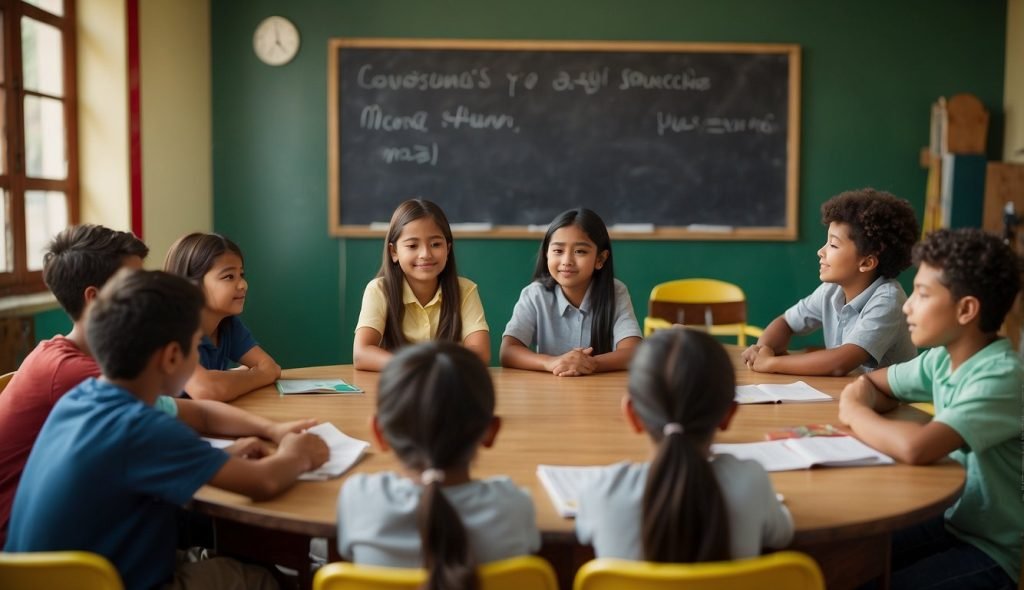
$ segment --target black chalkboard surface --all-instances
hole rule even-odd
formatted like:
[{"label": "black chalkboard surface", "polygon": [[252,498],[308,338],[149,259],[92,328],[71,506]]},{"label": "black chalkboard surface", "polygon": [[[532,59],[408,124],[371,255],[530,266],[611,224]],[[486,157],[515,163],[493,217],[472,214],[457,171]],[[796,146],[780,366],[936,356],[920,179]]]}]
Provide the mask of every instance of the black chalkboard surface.
[{"label": "black chalkboard surface", "polygon": [[799,49],[789,45],[359,39],[334,39],[329,48],[330,228],[333,235],[377,235],[399,202],[418,195],[442,205],[455,229],[492,237],[531,235],[563,209],[584,205],[598,212],[614,232],[641,238],[795,238],[799,107]]}]

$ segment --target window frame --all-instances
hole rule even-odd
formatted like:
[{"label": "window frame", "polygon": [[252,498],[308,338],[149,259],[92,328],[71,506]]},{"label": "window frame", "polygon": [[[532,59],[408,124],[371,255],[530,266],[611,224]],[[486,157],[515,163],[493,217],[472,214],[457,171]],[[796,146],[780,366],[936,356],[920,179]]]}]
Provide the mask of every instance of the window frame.
[{"label": "window frame", "polygon": [[[75,0],[63,0],[63,15],[59,16],[20,0],[0,0],[0,11],[2,18],[3,109],[6,122],[6,152],[4,156],[4,168],[0,176],[0,189],[6,190],[9,196],[9,215],[13,245],[13,267],[11,272],[0,272],[0,296],[38,292],[47,290],[40,271],[29,271],[28,263],[25,193],[34,190],[63,192],[67,203],[69,225],[78,224],[80,216],[78,138],[76,21]],[[57,98],[44,93],[25,90],[23,83],[21,17],[28,17],[57,28],[62,34],[63,82],[63,96],[58,98],[63,102],[67,166],[67,177],[61,180],[28,177],[26,170],[26,157],[24,101],[26,96]]]}]

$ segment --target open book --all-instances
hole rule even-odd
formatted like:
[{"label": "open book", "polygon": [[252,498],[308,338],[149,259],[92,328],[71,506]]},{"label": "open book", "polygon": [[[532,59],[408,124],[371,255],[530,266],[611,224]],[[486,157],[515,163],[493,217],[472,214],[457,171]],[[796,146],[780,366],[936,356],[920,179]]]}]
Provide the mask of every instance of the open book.
[{"label": "open book", "polygon": [[363,390],[340,379],[280,379],[275,382],[280,395],[311,394],[333,394],[362,393]]},{"label": "open book", "polygon": [[557,512],[563,517],[575,517],[581,490],[590,485],[597,479],[600,473],[607,466],[564,466],[538,465],[537,473],[538,477],[548,494]]},{"label": "open book", "polygon": [[819,437],[777,440],[762,442],[735,444],[712,444],[711,451],[716,454],[729,454],[741,459],[749,459],[759,462],[768,472],[806,469],[815,466],[862,466],[883,465],[895,463],[892,458],[869,447],[855,438],[847,436],[838,437]]},{"label": "open book", "polygon": [[824,402],[833,401],[832,397],[808,385],[803,380],[788,384],[772,384],[744,385],[736,387],[736,403],[743,404],[773,403],[790,402]]},{"label": "open book", "polygon": [[[354,465],[360,458],[368,447],[369,443],[347,436],[330,423],[321,423],[306,431],[321,437],[327,445],[330,451],[329,459],[317,469],[301,474],[298,479],[303,480],[319,481],[338,477]],[[203,438],[214,448],[225,448],[233,444],[234,440],[211,438]]]}]

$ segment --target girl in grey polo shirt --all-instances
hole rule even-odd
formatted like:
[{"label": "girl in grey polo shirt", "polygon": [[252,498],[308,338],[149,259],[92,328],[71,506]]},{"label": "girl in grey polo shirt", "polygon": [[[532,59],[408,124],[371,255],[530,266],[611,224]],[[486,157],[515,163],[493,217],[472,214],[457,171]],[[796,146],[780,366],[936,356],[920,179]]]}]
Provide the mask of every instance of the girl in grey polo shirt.
[{"label": "girl in grey polo shirt", "polygon": [[641,344],[630,368],[629,396],[624,408],[628,423],[638,432],[646,430],[655,446],[651,463],[621,463],[604,468],[598,480],[581,493],[576,523],[578,541],[593,545],[597,557],[668,562],[691,562],[725,560],[759,555],[763,545],[778,548],[789,544],[793,534],[793,522],[787,509],[778,501],[767,473],[758,463],[725,455],[711,455],[710,444],[716,430],[726,428],[734,412],[735,375],[728,355],[719,343],[706,333],[683,329],[660,330]]},{"label": "girl in grey polo shirt", "polygon": [[626,369],[642,334],[636,319],[626,285],[614,278],[612,248],[607,228],[597,213],[584,207],[561,212],[550,224],[539,251],[532,282],[523,289],[503,334],[500,352],[501,365],[507,367],[549,372],[557,376],[579,376],[599,372]]},{"label": "girl in grey polo shirt", "polygon": [[393,449],[406,469],[401,473],[354,474],[343,485],[338,502],[338,549],[341,556],[356,563],[389,567],[426,567],[430,572],[427,587],[470,588],[477,564],[529,554],[539,550],[540,538],[531,497],[507,477],[472,480],[468,468],[479,446],[492,446],[500,426],[500,419],[494,415],[495,395],[489,372],[480,359],[467,349],[451,342],[435,341],[402,348],[385,367],[380,377],[377,410],[372,423],[373,434],[382,449]]}]

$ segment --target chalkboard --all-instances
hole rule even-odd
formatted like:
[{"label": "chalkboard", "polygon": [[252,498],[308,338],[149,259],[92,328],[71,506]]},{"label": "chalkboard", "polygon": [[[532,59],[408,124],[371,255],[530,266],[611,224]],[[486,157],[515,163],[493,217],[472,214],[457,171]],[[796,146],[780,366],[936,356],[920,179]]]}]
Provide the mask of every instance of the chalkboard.
[{"label": "chalkboard", "polygon": [[333,39],[329,45],[329,228],[333,235],[379,235],[398,202],[417,195],[440,203],[458,233],[497,237],[533,236],[560,211],[582,205],[596,210],[615,233],[638,238],[795,239],[799,119],[799,47],[791,45],[368,39]]}]

